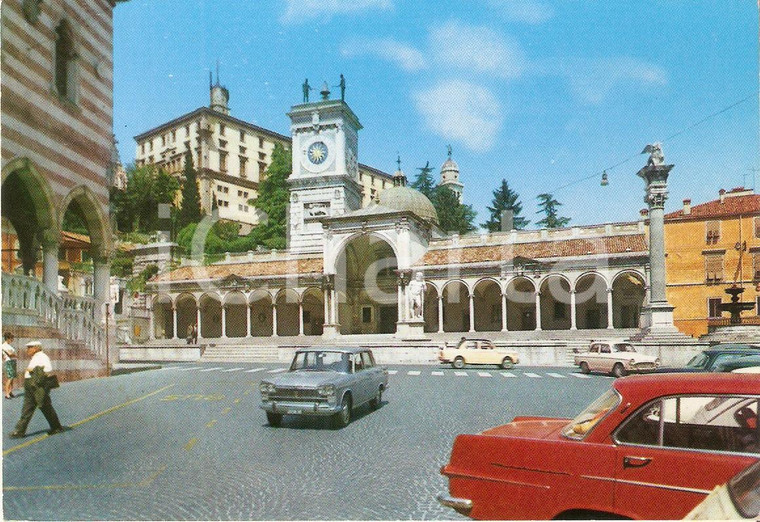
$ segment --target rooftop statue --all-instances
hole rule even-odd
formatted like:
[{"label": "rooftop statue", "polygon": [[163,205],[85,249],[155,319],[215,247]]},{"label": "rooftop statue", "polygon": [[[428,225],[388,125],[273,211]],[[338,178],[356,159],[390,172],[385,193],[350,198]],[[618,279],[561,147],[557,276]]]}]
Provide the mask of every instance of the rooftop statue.
[{"label": "rooftop statue", "polygon": [[647,153],[651,154],[647,162],[647,166],[658,166],[664,164],[664,155],[662,151],[662,144],[659,142],[655,142],[655,143],[647,145],[642,152],[642,154]]},{"label": "rooftop statue", "polygon": [[309,99],[309,91],[314,89],[309,85],[308,79],[305,79],[304,83],[302,84],[303,94],[303,101],[304,103],[308,103]]}]

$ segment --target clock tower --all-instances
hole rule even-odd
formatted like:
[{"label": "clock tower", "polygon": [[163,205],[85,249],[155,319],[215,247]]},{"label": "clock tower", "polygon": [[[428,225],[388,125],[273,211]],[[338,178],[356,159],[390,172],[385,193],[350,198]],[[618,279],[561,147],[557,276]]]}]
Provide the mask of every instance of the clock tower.
[{"label": "clock tower", "polygon": [[360,208],[362,199],[361,187],[358,181],[358,131],[362,128],[356,116],[343,100],[329,100],[329,92],[325,85],[320,101],[293,106],[288,114],[291,119],[292,151],[292,173],[288,180],[290,187],[289,224],[289,249],[295,253],[321,252],[324,247],[322,218],[335,217]]}]

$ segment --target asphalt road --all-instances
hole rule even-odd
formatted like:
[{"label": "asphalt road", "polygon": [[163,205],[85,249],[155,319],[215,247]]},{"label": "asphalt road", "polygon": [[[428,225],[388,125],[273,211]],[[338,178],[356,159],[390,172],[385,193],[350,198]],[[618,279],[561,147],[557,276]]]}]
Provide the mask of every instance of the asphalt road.
[{"label": "asphalt road", "polygon": [[439,506],[434,496],[448,487],[438,470],[448,459],[453,438],[459,433],[472,433],[507,422],[517,415],[573,416],[610,386],[611,379],[599,375],[583,376],[568,368],[517,368],[508,372],[492,367],[469,367],[461,371],[436,366],[392,366],[382,407],[373,413],[365,406],[355,412],[352,424],[341,430],[330,429],[328,420],[285,417],[281,428],[270,428],[259,405],[258,384],[263,377],[283,369],[283,365],[244,363],[170,364],[163,369],[65,384],[52,392],[53,403],[63,423],[74,428],[62,434],[47,437],[44,417],[37,411],[23,440],[7,438],[20,413],[22,398],[3,401],[3,518],[8,519],[55,520],[255,519],[259,520],[412,519],[461,519],[455,511]]}]

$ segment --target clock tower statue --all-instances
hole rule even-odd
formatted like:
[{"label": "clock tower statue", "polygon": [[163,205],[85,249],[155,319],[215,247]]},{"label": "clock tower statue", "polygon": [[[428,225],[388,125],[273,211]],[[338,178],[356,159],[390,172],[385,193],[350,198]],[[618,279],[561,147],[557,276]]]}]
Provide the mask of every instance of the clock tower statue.
[{"label": "clock tower statue", "polygon": [[321,92],[322,99],[293,106],[288,114],[291,120],[292,150],[292,172],[289,178],[290,192],[288,243],[291,251],[296,253],[319,252],[324,248],[322,220],[327,217],[335,217],[360,208],[362,197],[361,187],[358,181],[358,132],[362,127],[357,117],[343,100],[329,100],[329,91],[326,85]]}]

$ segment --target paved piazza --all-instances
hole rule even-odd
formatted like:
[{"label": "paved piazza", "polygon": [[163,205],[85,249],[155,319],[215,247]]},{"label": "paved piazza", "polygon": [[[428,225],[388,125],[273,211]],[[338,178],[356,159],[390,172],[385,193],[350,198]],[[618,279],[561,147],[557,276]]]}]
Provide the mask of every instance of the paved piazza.
[{"label": "paved piazza", "polygon": [[163,369],[68,383],[51,393],[61,421],[74,429],[52,437],[45,436],[46,422],[37,411],[25,439],[12,440],[7,437],[19,415],[22,398],[3,401],[3,505],[4,519],[460,519],[459,515],[438,505],[434,496],[448,485],[438,471],[448,458],[453,439],[457,433],[474,432],[511,420],[516,414],[572,416],[611,385],[611,378],[599,375],[584,376],[569,368],[518,367],[509,372],[492,367],[456,369],[432,366],[390,366],[390,386],[380,410],[358,409],[349,427],[332,431],[326,419],[285,418],[282,428],[270,428],[259,405],[258,384],[263,377],[286,370],[282,365],[246,363],[167,364]]}]

